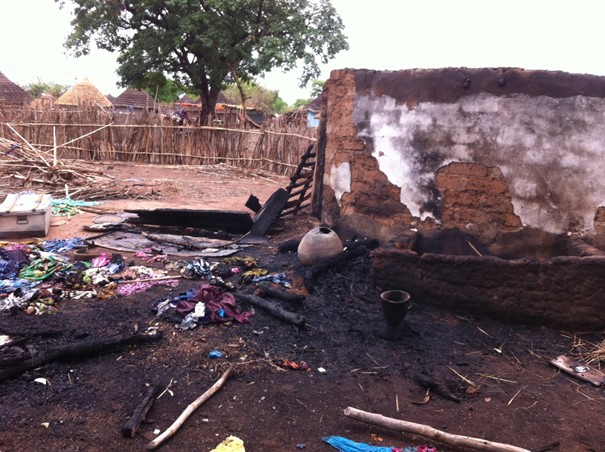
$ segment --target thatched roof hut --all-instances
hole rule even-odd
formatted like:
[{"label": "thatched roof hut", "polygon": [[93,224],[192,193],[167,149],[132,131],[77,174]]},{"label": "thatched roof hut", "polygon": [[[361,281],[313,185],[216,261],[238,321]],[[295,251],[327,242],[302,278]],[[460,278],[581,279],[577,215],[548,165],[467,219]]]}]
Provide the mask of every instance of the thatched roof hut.
[{"label": "thatched roof hut", "polygon": [[147,93],[143,91],[130,88],[128,88],[111,101],[116,108],[135,109],[152,109],[155,104],[154,99]]},{"label": "thatched roof hut", "polygon": [[113,105],[94,85],[88,78],[84,78],[84,79],[61,96],[57,100],[55,105],[62,107],[71,107],[84,105],[86,104],[99,106],[105,108],[111,108]]},{"label": "thatched roof hut", "polygon": [[23,89],[11,81],[0,71],[0,104],[7,106],[28,106],[32,99],[30,95]]}]

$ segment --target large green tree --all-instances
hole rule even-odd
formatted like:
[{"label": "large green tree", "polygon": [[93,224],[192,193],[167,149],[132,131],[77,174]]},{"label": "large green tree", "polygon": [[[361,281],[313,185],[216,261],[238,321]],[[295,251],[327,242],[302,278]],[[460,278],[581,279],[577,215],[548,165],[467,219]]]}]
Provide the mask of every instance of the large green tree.
[{"label": "large green tree", "polygon": [[118,52],[119,73],[122,86],[140,86],[146,73],[159,72],[169,75],[178,85],[194,87],[202,100],[204,121],[213,113],[219,92],[227,83],[235,83],[240,86],[273,69],[280,68],[287,71],[301,66],[300,86],[304,86],[320,74],[319,64],[328,62],[337,53],[348,48],[342,21],[329,0],[54,0],[62,5],[69,3],[74,4],[73,29],[65,44],[77,56],[89,53],[92,41],[101,49]]}]

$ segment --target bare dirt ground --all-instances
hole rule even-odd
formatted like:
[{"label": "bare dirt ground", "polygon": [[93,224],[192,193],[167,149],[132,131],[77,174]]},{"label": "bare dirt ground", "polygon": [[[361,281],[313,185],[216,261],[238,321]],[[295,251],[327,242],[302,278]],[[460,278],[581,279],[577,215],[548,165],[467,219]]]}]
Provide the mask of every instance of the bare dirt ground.
[{"label": "bare dirt ground", "polygon": [[[234,372],[222,389],[200,407],[161,449],[209,451],[231,434],[242,439],[248,452],[304,450],[335,451],[321,439],[332,434],[379,446],[415,446],[431,443],[441,451],[464,450],[415,435],[364,424],[342,415],[348,406],[408,421],[427,424],[446,432],[508,443],[534,451],[559,441],[558,451],[605,451],[605,422],[603,390],[562,374],[549,364],[551,358],[573,351],[574,341],[601,342],[601,334],[582,335],[540,328],[502,324],[474,313],[463,315],[432,309],[415,300],[406,320],[406,334],[399,342],[382,339],[383,323],[378,290],[370,282],[371,253],[366,254],[318,276],[314,293],[307,294],[303,282],[305,271],[294,252],[279,252],[278,245],[289,239],[298,239],[316,223],[304,215],[279,221],[272,230],[269,243],[239,253],[256,257],[260,266],[274,272],[286,272],[293,281],[293,292],[306,294],[303,303],[272,301],[305,317],[306,325],[301,328],[285,323],[256,307],[249,323],[212,324],[185,331],[155,317],[150,307],[156,300],[198,287],[205,281],[181,280],[177,288],[155,287],[140,294],[101,300],[62,300],[55,315],[0,314],[0,333],[22,340],[17,347],[33,356],[55,347],[129,335],[155,325],[163,333],[162,340],[78,360],[50,363],[0,383],[0,451],[139,451],[178,417],[187,405],[208,389],[231,364]],[[225,168],[162,168],[116,165],[108,171],[120,178],[139,180],[159,196],[153,200],[120,200],[107,202],[100,207],[109,211],[164,207],[240,210],[251,192],[264,202],[276,188],[286,186],[287,179]],[[135,438],[123,438],[121,429],[145,394],[147,384],[157,378],[169,389],[154,404]],[[96,216],[87,212],[53,228],[47,239],[91,236],[80,228]],[[418,374],[428,376],[458,401],[431,391],[427,402],[426,388],[417,382]],[[298,371],[283,365],[285,360],[308,364],[308,369]],[[125,253],[126,261],[145,265],[145,261]],[[211,350],[221,350],[222,358],[210,359]],[[231,279],[239,290],[245,285],[236,277]],[[34,381],[38,378],[48,379],[47,386]],[[1,347],[2,354],[15,347]],[[243,312],[252,308],[242,303]]]}]

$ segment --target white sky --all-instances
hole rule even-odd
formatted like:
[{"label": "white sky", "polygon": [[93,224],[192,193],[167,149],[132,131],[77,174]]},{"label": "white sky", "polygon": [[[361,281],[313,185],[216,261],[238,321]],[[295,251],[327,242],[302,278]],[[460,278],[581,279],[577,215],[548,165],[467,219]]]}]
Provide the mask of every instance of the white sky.
[{"label": "white sky", "polygon": [[[321,79],[328,79],[331,70],[349,67],[388,70],[415,68],[463,67],[517,67],[605,75],[605,55],[601,48],[605,45],[605,2],[601,0],[374,0],[331,0],[345,24],[351,50],[340,54],[323,68]],[[0,71],[17,84],[24,85],[38,80],[71,85],[86,76],[104,93],[118,94],[115,56],[106,52],[93,50],[92,55],[77,59],[65,55],[63,43],[70,29],[70,8],[61,10],[53,0],[0,0],[0,13],[3,20],[0,29]],[[277,71],[259,82],[268,88],[276,90],[287,103],[292,104],[296,99],[309,97],[310,85],[302,90],[297,87],[298,73],[283,74]]]}]

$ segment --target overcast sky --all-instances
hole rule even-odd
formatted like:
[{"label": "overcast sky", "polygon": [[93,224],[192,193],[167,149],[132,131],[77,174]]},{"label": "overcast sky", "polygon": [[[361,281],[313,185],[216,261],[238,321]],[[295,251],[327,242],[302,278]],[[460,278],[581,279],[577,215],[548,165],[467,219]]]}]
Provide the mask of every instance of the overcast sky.
[{"label": "overcast sky", "polygon": [[[330,70],[348,67],[387,70],[448,67],[519,67],[605,75],[605,56],[602,48],[605,43],[605,0],[506,0],[331,0],[345,24],[350,50],[340,54],[323,68],[321,79],[329,78]],[[38,80],[73,85],[86,76],[104,93],[118,94],[115,56],[95,49],[90,56],[77,59],[65,55],[63,43],[70,29],[70,9],[61,10],[53,0],[0,0],[0,9],[3,20],[0,29],[0,71],[17,84],[24,85]],[[310,86],[304,89],[297,88],[298,73],[283,74],[277,71],[259,82],[268,88],[279,90],[280,95],[289,105],[299,98],[309,98]]]}]

